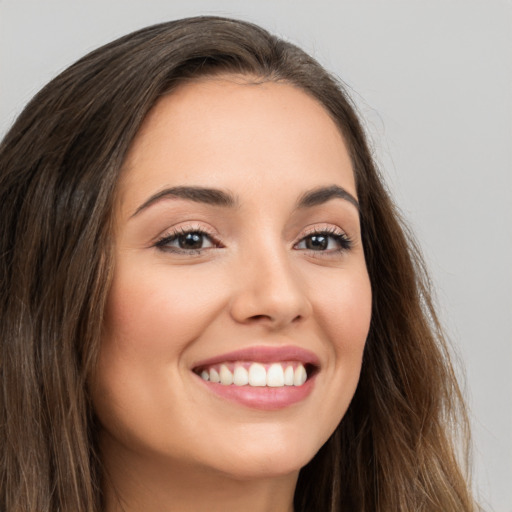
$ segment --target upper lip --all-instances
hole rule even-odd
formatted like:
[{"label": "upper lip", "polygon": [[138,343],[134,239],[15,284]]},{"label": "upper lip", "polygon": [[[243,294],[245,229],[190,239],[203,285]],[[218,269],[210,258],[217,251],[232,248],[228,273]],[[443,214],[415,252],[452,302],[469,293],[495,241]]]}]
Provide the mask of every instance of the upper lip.
[{"label": "upper lip", "polygon": [[309,364],[316,367],[320,366],[319,358],[312,352],[303,348],[291,345],[284,346],[253,346],[218,355],[198,362],[194,364],[194,368],[209,366],[226,362],[249,361],[264,363],[269,363],[291,361],[296,361],[305,365]]}]

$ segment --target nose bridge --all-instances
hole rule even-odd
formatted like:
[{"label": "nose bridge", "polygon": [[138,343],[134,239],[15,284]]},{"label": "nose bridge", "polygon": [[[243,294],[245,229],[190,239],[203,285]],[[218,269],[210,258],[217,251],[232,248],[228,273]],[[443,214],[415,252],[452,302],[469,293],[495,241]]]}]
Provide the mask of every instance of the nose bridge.
[{"label": "nose bridge", "polygon": [[231,308],[232,315],[238,322],[265,322],[275,327],[283,326],[304,319],[308,316],[311,309],[307,295],[299,274],[293,264],[292,249],[286,247],[282,239],[275,237],[267,236],[264,241],[257,243],[240,254],[240,265],[237,273],[237,282]]}]

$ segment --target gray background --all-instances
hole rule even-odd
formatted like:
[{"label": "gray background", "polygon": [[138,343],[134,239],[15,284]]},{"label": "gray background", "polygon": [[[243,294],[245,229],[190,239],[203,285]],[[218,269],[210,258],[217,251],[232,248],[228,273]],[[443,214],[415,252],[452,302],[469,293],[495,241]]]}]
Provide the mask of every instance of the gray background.
[{"label": "gray background", "polygon": [[378,159],[398,203],[416,233],[425,252],[438,293],[440,311],[460,362],[460,375],[465,367],[465,388],[470,406],[474,433],[475,484],[480,500],[488,511],[512,512],[512,177],[512,0],[336,0],[184,1],[144,0],[0,0],[0,137],[4,134],[21,108],[42,85],[83,54],[116,37],[146,25],[180,17],[208,13],[238,17],[254,21],[302,46],[349,85],[362,113]]}]

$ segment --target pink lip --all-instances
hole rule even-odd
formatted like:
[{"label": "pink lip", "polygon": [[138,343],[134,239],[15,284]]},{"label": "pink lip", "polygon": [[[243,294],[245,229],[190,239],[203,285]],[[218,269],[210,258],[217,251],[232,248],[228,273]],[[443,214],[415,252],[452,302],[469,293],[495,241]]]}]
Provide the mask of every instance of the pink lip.
[{"label": "pink lip", "polygon": [[204,367],[225,362],[246,361],[251,361],[263,363],[281,362],[288,361],[296,361],[305,364],[310,364],[319,367],[320,362],[317,356],[311,351],[299,347],[287,345],[289,346],[254,346],[219,355],[199,362],[194,365],[194,368]]},{"label": "pink lip", "polygon": [[302,386],[266,387],[259,387],[228,385],[206,381],[196,374],[200,382],[208,390],[220,397],[238,403],[247,407],[268,411],[281,409],[290,406],[303,400],[312,392],[320,363],[318,357],[310,351],[294,346],[271,347],[265,346],[256,346],[227,353],[198,362],[194,367],[196,369],[226,362],[247,361],[266,363],[290,361],[296,361],[306,365],[313,365],[317,369]]},{"label": "pink lip", "polygon": [[267,387],[259,387],[227,385],[205,381],[198,376],[197,379],[210,391],[223,398],[251,408],[263,410],[278,410],[292,405],[305,399],[312,392],[316,378],[316,373],[301,386]]}]

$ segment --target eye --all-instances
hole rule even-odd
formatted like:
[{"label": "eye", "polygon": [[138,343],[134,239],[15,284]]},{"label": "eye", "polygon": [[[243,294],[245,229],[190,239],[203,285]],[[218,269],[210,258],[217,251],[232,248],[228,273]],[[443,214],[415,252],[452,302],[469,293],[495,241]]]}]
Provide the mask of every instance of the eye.
[{"label": "eye", "polygon": [[309,234],[300,240],[294,247],[296,249],[320,252],[339,252],[351,249],[352,243],[347,235],[343,233],[335,231],[320,231]]},{"label": "eye", "polygon": [[193,229],[195,230],[182,230],[166,235],[158,241],[156,242],[155,247],[165,251],[175,252],[194,253],[214,247],[218,247],[219,245],[213,238],[211,235],[201,230]]}]

